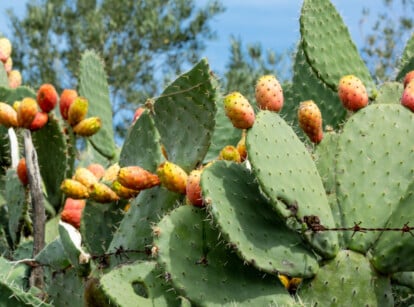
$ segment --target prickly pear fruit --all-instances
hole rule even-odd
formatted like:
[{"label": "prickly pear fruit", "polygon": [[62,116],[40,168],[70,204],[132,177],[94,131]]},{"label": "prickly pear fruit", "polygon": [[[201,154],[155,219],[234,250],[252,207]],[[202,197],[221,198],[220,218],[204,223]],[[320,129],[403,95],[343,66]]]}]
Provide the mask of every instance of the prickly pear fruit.
[{"label": "prickly pear fruit", "polygon": [[27,169],[25,158],[21,158],[18,163],[16,172],[21,183],[25,186],[29,184],[28,174]]},{"label": "prickly pear fruit", "polygon": [[299,124],[302,129],[312,142],[317,144],[321,141],[323,137],[322,122],[322,116],[320,111],[317,105],[311,100],[301,102],[298,111],[298,118]]},{"label": "prickly pear fruit", "polygon": [[17,88],[18,87],[22,84],[22,76],[19,70],[13,70],[8,73],[8,77],[9,87],[13,89]]},{"label": "prickly pear fruit", "polygon": [[284,101],[283,91],[281,86],[279,82],[274,75],[266,75],[261,77],[260,77],[256,84],[255,90],[255,94],[256,100],[260,109],[273,111],[278,112],[282,109]]},{"label": "prickly pear fruit", "polygon": [[12,47],[11,43],[9,39],[2,37],[4,38],[0,38],[0,61],[2,62],[6,62],[6,61],[11,55],[12,51]]},{"label": "prickly pear fruit", "polygon": [[74,133],[80,136],[87,137],[91,136],[98,132],[100,130],[101,126],[101,121],[99,117],[90,117],[82,120],[77,124],[73,127],[73,129]]},{"label": "prickly pear fruit", "polygon": [[199,206],[199,207],[203,206],[202,192],[200,184],[200,182],[202,170],[198,169],[194,169],[196,170],[191,171],[189,175],[187,180],[186,191],[186,197],[191,204],[195,206]]},{"label": "prickly pear fruit", "polygon": [[68,115],[69,107],[78,96],[78,94],[76,90],[72,89],[64,89],[61,94],[59,102],[59,106],[61,115],[63,119],[68,120]]},{"label": "prickly pear fruit", "polygon": [[186,172],[178,165],[168,161],[160,164],[157,170],[157,174],[160,180],[162,186],[163,186],[169,190],[177,193],[186,194],[186,188],[188,176]]},{"label": "prickly pear fruit", "polygon": [[73,179],[64,179],[60,187],[60,188],[64,194],[68,197],[75,199],[85,199],[89,197],[89,195],[87,187],[81,183]]},{"label": "prickly pear fruit", "polygon": [[224,100],[225,113],[232,123],[235,128],[243,129],[247,129],[253,126],[255,119],[255,114],[253,108],[247,99],[243,95],[238,92],[232,92],[225,97]]},{"label": "prickly pear fruit", "polygon": [[401,99],[401,104],[409,109],[413,112],[414,112],[414,80],[411,80],[404,89],[403,92]]},{"label": "prickly pear fruit", "polygon": [[98,182],[94,184],[90,193],[90,198],[97,202],[104,203],[114,202],[119,200],[119,197],[113,190],[103,183],[99,182]]},{"label": "prickly pear fruit", "polygon": [[70,224],[79,230],[80,226],[82,213],[84,208],[87,202],[83,199],[77,199],[67,198],[65,201],[64,207],[62,212],[61,213],[61,219],[62,221]]},{"label": "prickly pear fruit", "polygon": [[247,157],[246,140],[246,135],[245,131],[243,131],[242,136],[238,143],[236,147],[240,155],[241,161],[242,163]]},{"label": "prickly pear fruit", "polygon": [[346,75],[341,78],[338,85],[338,95],[344,107],[348,110],[352,111],[356,111],[368,105],[368,95],[366,89],[364,85],[360,79],[353,75]]},{"label": "prickly pear fruit", "polygon": [[18,107],[17,114],[17,118],[19,126],[25,128],[30,128],[30,127],[38,112],[38,106],[36,100],[32,98],[28,97],[23,99],[20,103]]},{"label": "prickly pear fruit", "polygon": [[409,72],[405,75],[404,80],[404,88],[406,88],[406,87],[411,81],[412,80],[414,79],[414,70]]},{"label": "prickly pear fruit", "polygon": [[108,183],[108,184],[113,182],[116,180],[117,180],[120,169],[120,167],[118,163],[115,163],[106,169],[102,178],[102,181]]},{"label": "prickly pear fruit", "polygon": [[78,167],[75,171],[75,175],[74,173],[72,180],[73,179],[81,183],[85,186],[87,187],[89,193],[93,188],[94,184],[98,182],[98,180],[94,174],[89,170],[86,168],[82,167]]},{"label": "prickly pear fruit", "polygon": [[236,147],[231,145],[227,145],[220,151],[218,159],[221,160],[234,161],[232,162],[240,163],[241,161],[241,157],[239,152]]},{"label": "prickly pear fruit", "polygon": [[135,190],[142,190],[151,188],[160,184],[160,180],[158,176],[138,166],[129,166],[120,168],[117,179],[123,186]]},{"label": "prickly pear fruit", "polygon": [[8,128],[11,127],[18,127],[17,113],[13,107],[6,103],[2,102],[0,102],[0,124]]},{"label": "prickly pear fruit", "polygon": [[101,164],[97,163],[93,163],[89,165],[88,164],[87,169],[90,171],[94,174],[98,181],[99,180],[103,177],[104,173],[105,175],[105,170],[103,166]]},{"label": "prickly pear fruit", "polygon": [[52,84],[42,84],[38,90],[37,95],[37,101],[39,106],[41,110],[47,113],[54,109],[58,102],[58,94],[55,88]]},{"label": "prickly pear fruit", "polygon": [[7,74],[9,74],[12,70],[13,65],[13,61],[11,57],[9,57],[4,63],[4,68]]},{"label": "prickly pear fruit", "polygon": [[48,113],[44,112],[37,112],[34,119],[31,124],[29,128],[32,131],[36,131],[40,129],[45,126],[48,121]]},{"label": "prickly pear fruit", "polygon": [[112,184],[111,188],[120,198],[124,199],[128,199],[136,197],[139,193],[140,192],[139,190],[135,190],[124,187],[119,181],[115,180]]},{"label": "prickly pear fruit", "polygon": [[72,126],[74,126],[84,119],[87,113],[88,109],[88,101],[86,98],[82,97],[77,97],[77,99],[76,97],[70,106],[69,105],[68,116],[68,123]]},{"label": "prickly pear fruit", "polygon": [[135,110],[133,118],[133,123],[135,123],[135,122],[141,115],[145,110],[145,108],[141,107],[139,107]]}]

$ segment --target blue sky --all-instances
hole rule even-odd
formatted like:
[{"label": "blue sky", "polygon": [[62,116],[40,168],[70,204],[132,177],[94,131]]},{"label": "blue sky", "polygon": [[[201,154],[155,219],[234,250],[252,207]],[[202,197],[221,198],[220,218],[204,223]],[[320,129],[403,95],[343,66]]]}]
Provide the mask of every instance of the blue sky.
[{"label": "blue sky", "polygon": [[[207,57],[213,69],[218,72],[223,71],[230,54],[230,36],[240,38],[245,43],[260,43],[266,49],[270,49],[280,53],[295,45],[299,37],[299,17],[302,1],[298,0],[221,0],[227,9],[224,13],[216,17],[211,24],[217,35],[217,40],[208,43],[207,48],[203,55]],[[367,26],[361,27],[359,23],[363,6],[368,7],[375,13],[381,6],[381,0],[332,0],[349,28],[351,35],[358,47],[362,46],[363,36],[362,29],[369,30]],[[5,13],[5,9],[12,7],[19,14],[23,14],[27,0],[15,0],[11,2],[0,0],[0,32],[6,35],[8,34],[8,26]],[[196,0],[196,2],[202,4],[208,0]]]}]

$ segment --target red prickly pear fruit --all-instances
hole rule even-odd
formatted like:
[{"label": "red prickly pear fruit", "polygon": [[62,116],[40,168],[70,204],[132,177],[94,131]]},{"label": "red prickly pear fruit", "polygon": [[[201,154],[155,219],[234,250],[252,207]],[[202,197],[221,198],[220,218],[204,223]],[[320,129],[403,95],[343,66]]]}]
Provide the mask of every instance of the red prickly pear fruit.
[{"label": "red prickly pear fruit", "polygon": [[60,187],[60,188],[64,194],[68,197],[75,199],[84,199],[89,197],[88,188],[80,182],[73,179],[64,179]]},{"label": "red prickly pear fruit", "polygon": [[58,102],[58,94],[54,86],[50,84],[42,84],[38,90],[37,95],[37,101],[39,106],[41,110],[47,113],[48,113],[54,109]]},{"label": "red prickly pear fruit", "polygon": [[133,122],[134,124],[136,121],[141,115],[145,110],[146,109],[142,107],[138,107],[135,111],[134,113]]},{"label": "red prickly pear fruit", "polygon": [[8,58],[10,58],[12,51],[12,47],[11,43],[9,39],[2,37],[4,38],[0,38],[0,61],[2,62],[6,62]]},{"label": "red prickly pear fruit", "polygon": [[73,129],[74,133],[80,136],[85,137],[89,137],[97,133],[100,129],[102,125],[101,121],[99,117],[90,117],[82,120],[77,124],[73,127]]},{"label": "red prickly pear fruit", "polygon": [[111,188],[120,198],[124,199],[128,199],[136,197],[139,193],[140,192],[139,190],[135,190],[124,187],[119,181],[115,180],[112,184]]},{"label": "red prickly pear fruit", "polygon": [[105,173],[105,169],[101,164],[97,163],[93,163],[89,165],[88,165],[87,169],[94,174],[98,181],[99,180],[103,177],[103,176]]},{"label": "red prickly pear fruit", "polygon": [[341,78],[338,85],[338,95],[343,105],[347,110],[352,111],[356,111],[368,105],[369,98],[364,85],[360,79],[353,75],[346,75]]},{"label": "red prickly pear fruit", "polygon": [[401,104],[409,109],[413,112],[414,112],[414,80],[413,80],[408,83],[403,92],[401,99]]},{"label": "red prickly pear fruit", "polygon": [[128,167],[123,167],[119,169],[117,180],[125,187],[135,190],[142,190],[151,188],[160,184],[160,180],[158,176],[138,166],[126,166]]},{"label": "red prickly pear fruit", "polygon": [[62,221],[72,225],[73,226],[78,229],[80,228],[81,219],[83,210],[87,202],[83,199],[77,199],[67,198],[65,201],[64,207],[61,213],[61,219]]},{"label": "red prickly pear fruit", "polygon": [[70,89],[64,89],[61,94],[59,102],[59,106],[61,115],[64,120],[68,120],[68,115],[69,107],[78,96],[78,94],[76,90]]},{"label": "red prickly pear fruit", "polygon": [[72,127],[74,126],[84,119],[87,113],[88,109],[88,101],[86,98],[82,97],[77,97],[77,99],[76,97],[70,106],[69,105],[68,116],[68,122]]},{"label": "red prickly pear fruit", "polygon": [[405,75],[404,80],[404,88],[408,87],[407,86],[411,81],[412,80],[414,79],[414,70],[413,70],[409,72]]},{"label": "red prickly pear fruit", "polygon": [[231,145],[227,145],[220,151],[218,159],[221,160],[234,161],[232,162],[240,163],[241,161],[241,157],[239,152],[236,147]]},{"label": "red prickly pear fruit", "polygon": [[255,114],[252,106],[244,96],[238,92],[232,92],[225,97],[224,100],[225,113],[232,123],[235,128],[243,129],[247,129],[252,127],[254,123],[255,119]]},{"label": "red prickly pear fruit", "polygon": [[3,102],[0,102],[0,124],[8,128],[13,127],[18,127],[17,113],[13,107]]},{"label": "red prickly pear fruit", "polygon": [[283,90],[279,82],[274,75],[265,75],[260,77],[256,84],[255,90],[255,94],[256,100],[260,109],[264,110],[268,110],[278,112],[282,109],[284,102]]},{"label": "red prickly pear fruit", "polygon": [[98,182],[94,184],[90,193],[90,198],[95,201],[97,202],[104,203],[114,202],[119,200],[119,197],[113,190],[103,183],[99,182]]},{"label": "red prickly pear fruit", "polygon": [[9,74],[12,70],[13,65],[13,61],[11,57],[9,57],[4,63],[4,68],[7,74]]},{"label": "red prickly pear fruit", "polygon": [[8,73],[8,77],[9,87],[13,89],[14,89],[18,87],[22,84],[22,77],[21,73],[17,70],[12,70]]},{"label": "red prickly pear fruit", "polygon": [[44,112],[37,112],[34,119],[31,124],[29,128],[32,131],[36,131],[40,129],[45,126],[48,121],[48,113]]},{"label": "red prickly pear fruit", "polygon": [[27,169],[25,158],[21,158],[18,163],[16,172],[21,183],[25,186],[29,184],[28,174]]},{"label": "red prickly pear fruit", "polygon": [[162,185],[169,190],[178,193],[185,194],[186,192],[187,179],[188,177],[187,173],[178,165],[168,161],[160,164],[157,170],[157,174]]},{"label": "red prickly pear fruit", "polygon": [[197,169],[192,171],[191,171],[189,175],[187,180],[186,191],[186,197],[188,200],[192,205],[200,207],[204,205],[202,197],[202,192],[200,184],[200,182],[202,170]]},{"label": "red prickly pear fruit", "polygon": [[98,180],[94,174],[89,170],[86,168],[82,167],[78,167],[75,172],[75,173],[72,178],[73,179],[81,183],[86,187],[87,187],[89,193],[93,188],[94,184],[98,182]]},{"label": "red prickly pear fruit", "polygon": [[320,111],[317,105],[311,100],[301,102],[298,111],[298,118],[299,124],[302,129],[312,142],[316,144],[320,143],[323,137],[322,122],[322,116]]},{"label": "red prickly pear fruit", "polygon": [[30,127],[38,112],[38,106],[36,100],[32,98],[28,97],[22,100],[18,106],[17,114],[17,118],[19,126],[25,128],[30,128]]},{"label": "red prickly pear fruit", "polygon": [[246,140],[246,135],[245,131],[243,131],[242,136],[238,143],[236,147],[240,155],[241,161],[241,162],[245,161],[247,157]]}]

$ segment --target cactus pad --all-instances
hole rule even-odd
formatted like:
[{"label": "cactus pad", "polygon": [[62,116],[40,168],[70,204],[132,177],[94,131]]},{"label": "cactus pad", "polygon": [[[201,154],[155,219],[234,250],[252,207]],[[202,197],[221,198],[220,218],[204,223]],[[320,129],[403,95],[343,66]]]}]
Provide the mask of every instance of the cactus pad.
[{"label": "cactus pad", "polygon": [[378,92],[378,94],[375,100],[375,103],[385,104],[394,103],[399,104],[403,91],[403,84],[399,82],[385,82],[381,87]]},{"label": "cactus pad", "polygon": [[0,67],[0,86],[2,87],[6,87],[6,89],[9,85],[7,74],[6,70],[5,69],[3,64],[1,64]]}]

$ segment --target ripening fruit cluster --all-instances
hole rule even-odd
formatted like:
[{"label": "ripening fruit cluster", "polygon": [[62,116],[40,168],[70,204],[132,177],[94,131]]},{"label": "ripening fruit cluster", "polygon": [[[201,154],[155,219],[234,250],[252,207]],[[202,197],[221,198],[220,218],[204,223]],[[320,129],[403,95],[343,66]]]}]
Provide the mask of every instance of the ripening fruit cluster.
[{"label": "ripening fruit cluster", "polygon": [[22,77],[20,72],[17,70],[13,70],[13,61],[11,56],[12,52],[12,46],[11,42],[7,38],[3,37],[1,38],[0,39],[0,61],[4,66],[4,68],[7,74],[10,89],[11,88],[16,88],[21,85],[22,81]]}]

